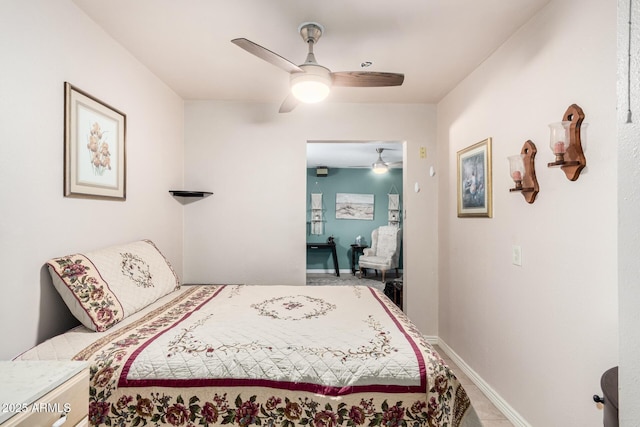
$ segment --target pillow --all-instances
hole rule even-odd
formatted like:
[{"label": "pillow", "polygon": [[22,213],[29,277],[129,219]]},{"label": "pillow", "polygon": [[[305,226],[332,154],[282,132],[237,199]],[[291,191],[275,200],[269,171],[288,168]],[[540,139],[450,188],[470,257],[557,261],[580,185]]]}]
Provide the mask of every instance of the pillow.
[{"label": "pillow", "polygon": [[149,239],[106,248],[82,254],[75,254],[53,259],[46,262],[54,285],[74,316],[86,327],[95,331],[104,331],[120,321],[147,306],[163,296],[179,288],[180,284],[179,278],[166,259],[154,244]]}]

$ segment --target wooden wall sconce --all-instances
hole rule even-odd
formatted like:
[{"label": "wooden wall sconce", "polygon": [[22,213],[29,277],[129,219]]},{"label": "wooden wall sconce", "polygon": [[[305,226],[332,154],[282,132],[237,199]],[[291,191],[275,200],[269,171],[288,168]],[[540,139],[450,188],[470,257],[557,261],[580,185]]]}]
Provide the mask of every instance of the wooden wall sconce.
[{"label": "wooden wall sconce", "polygon": [[530,204],[534,202],[539,190],[539,188],[535,172],[535,156],[537,152],[535,144],[531,141],[527,140],[522,147],[521,154],[508,157],[510,164],[510,174],[515,184],[515,188],[511,188],[509,192],[521,192],[525,199]]},{"label": "wooden wall sconce", "polygon": [[555,167],[559,166],[562,169],[569,180],[573,181],[577,180],[582,170],[586,165],[586,159],[583,152],[581,136],[582,123],[585,117],[582,109],[577,104],[572,104],[565,112],[562,122],[554,123],[549,125],[551,130],[550,147],[556,157],[554,162],[548,163],[548,167]]}]

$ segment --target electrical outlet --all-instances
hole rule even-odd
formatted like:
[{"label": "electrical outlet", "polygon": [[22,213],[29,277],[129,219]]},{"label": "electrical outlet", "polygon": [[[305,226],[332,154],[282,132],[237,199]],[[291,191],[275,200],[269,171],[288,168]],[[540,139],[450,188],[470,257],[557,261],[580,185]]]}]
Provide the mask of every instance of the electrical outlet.
[{"label": "electrical outlet", "polygon": [[426,147],[422,146],[420,148],[420,157],[421,159],[425,159],[427,156],[427,152]]},{"label": "electrical outlet", "polygon": [[522,266],[522,258],[521,247],[513,244],[512,249],[512,264],[518,266]]}]

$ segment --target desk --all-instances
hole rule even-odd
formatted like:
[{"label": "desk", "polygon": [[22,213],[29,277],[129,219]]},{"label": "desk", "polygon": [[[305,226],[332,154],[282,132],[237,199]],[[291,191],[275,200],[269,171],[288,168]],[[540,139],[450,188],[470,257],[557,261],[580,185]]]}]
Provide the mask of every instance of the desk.
[{"label": "desk", "polygon": [[329,249],[332,251],[332,255],[336,274],[336,276],[340,276],[337,256],[335,243],[307,243],[307,249],[316,250]]},{"label": "desk", "polygon": [[368,247],[367,245],[351,244],[351,264],[352,274],[355,275],[356,271],[356,263],[357,257],[356,259],[357,254],[362,253],[363,253],[364,249]]}]

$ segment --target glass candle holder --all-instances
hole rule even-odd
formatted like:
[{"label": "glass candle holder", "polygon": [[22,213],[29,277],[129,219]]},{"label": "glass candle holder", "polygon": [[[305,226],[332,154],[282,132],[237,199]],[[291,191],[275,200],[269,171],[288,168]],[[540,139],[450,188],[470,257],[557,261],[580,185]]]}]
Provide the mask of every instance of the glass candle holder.
[{"label": "glass candle holder", "polygon": [[522,188],[522,181],[525,175],[524,160],[524,154],[509,156],[508,158],[510,166],[510,175],[515,183],[516,189],[521,190]]},{"label": "glass candle holder", "polygon": [[550,130],[550,148],[555,156],[555,161],[559,163],[564,162],[564,155],[569,145],[570,141],[569,133],[570,121],[564,121],[560,122],[549,124]]}]

